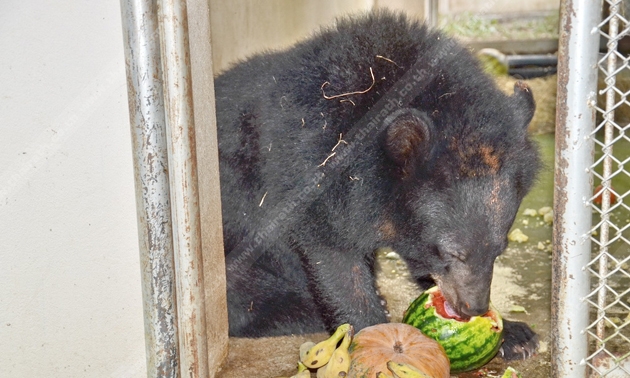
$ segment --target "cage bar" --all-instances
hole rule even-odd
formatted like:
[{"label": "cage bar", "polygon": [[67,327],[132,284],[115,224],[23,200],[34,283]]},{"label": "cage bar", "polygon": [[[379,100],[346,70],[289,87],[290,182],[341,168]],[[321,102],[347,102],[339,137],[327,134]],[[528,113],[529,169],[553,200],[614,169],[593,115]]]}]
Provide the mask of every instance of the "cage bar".
[{"label": "cage bar", "polygon": [[589,240],[589,233],[592,225],[591,212],[588,201],[592,192],[592,179],[587,169],[592,163],[593,142],[589,137],[595,125],[595,109],[597,77],[597,53],[599,42],[597,27],[600,17],[600,3],[587,0],[562,1],[558,67],[558,93],[557,97],[554,214],[554,248],[552,268],[552,377],[585,377],[586,371],[585,357],[588,351],[588,342],[585,330],[588,324],[588,305],[584,299],[590,291],[590,278],[586,268],[590,260],[591,246]]},{"label": "cage bar", "polygon": [[180,350],[179,359],[181,375],[189,378],[208,377],[208,371],[205,304],[205,293],[203,283],[203,266],[201,242],[201,226],[199,208],[195,129],[194,125],[192,80],[190,70],[190,58],[186,2],[182,0],[159,0],[158,5],[159,27],[160,33],[164,91],[171,198],[171,208],[173,220],[173,241],[175,260],[178,325]]},{"label": "cage bar", "polygon": [[156,4],[150,0],[121,0],[131,132],[132,132],[133,156],[142,284],[147,377],[174,378],[179,377],[177,326],[175,302],[175,280],[167,152],[167,141],[163,97],[161,59]]}]

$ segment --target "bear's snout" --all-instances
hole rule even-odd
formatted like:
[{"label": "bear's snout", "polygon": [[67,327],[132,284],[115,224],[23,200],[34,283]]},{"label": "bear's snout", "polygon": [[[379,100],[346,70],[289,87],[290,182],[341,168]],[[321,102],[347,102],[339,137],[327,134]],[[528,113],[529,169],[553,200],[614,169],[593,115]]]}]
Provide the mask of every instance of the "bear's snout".
[{"label": "bear's snout", "polygon": [[470,282],[466,285],[457,286],[462,280],[445,280],[443,276],[442,279],[438,281],[438,285],[445,299],[460,318],[468,319],[473,316],[478,316],[483,315],[489,311],[490,291],[489,285],[485,285],[478,281],[473,284]]},{"label": "bear's snout", "polygon": [[473,302],[474,303],[469,302],[465,302],[460,306],[459,311],[460,314],[466,315],[466,317],[478,316],[483,315],[488,312],[489,308],[489,303],[487,302]]}]

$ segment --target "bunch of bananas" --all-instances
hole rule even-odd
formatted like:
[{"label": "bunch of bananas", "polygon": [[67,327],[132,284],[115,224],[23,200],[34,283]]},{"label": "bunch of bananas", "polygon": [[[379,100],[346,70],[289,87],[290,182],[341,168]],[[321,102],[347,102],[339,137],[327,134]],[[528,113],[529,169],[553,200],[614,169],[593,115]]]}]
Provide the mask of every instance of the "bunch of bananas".
[{"label": "bunch of bananas", "polygon": [[298,373],[289,378],[311,378],[310,371],[317,370],[317,378],[330,378],[347,377],[350,366],[350,361],[349,348],[354,332],[353,327],[349,324],[342,324],[336,330],[331,337],[318,343],[308,341],[302,344],[299,351],[300,359],[298,363]]},{"label": "bunch of bananas", "polygon": [[[341,324],[329,338],[318,343],[307,341],[300,346],[299,355],[298,369],[297,373],[289,378],[311,378],[311,371],[317,371],[317,378],[332,378],[351,377],[350,367],[351,363],[351,359],[349,349],[354,333],[353,327],[349,324]],[[378,372],[376,378],[425,378],[429,377],[412,366],[391,361],[388,361],[387,365],[389,372]]]},{"label": "bunch of bananas", "polygon": [[300,348],[300,362],[310,369],[317,369],[317,378],[328,378],[347,377],[350,366],[350,361],[349,348],[354,332],[353,327],[349,324],[342,324],[336,330],[331,337],[316,344],[312,342],[305,342]]}]

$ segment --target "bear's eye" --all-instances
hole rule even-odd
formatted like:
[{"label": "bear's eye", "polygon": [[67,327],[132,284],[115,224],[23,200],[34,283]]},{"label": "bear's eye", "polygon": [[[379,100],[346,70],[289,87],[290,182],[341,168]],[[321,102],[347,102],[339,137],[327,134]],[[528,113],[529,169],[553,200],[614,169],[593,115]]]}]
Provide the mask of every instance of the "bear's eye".
[{"label": "bear's eye", "polygon": [[451,259],[455,259],[465,263],[467,259],[467,255],[456,248],[450,249],[450,248],[444,250],[440,249],[440,253],[444,258]]},{"label": "bear's eye", "polygon": [[451,257],[452,256],[456,259],[464,263],[466,262],[467,256],[463,253],[451,253]]}]

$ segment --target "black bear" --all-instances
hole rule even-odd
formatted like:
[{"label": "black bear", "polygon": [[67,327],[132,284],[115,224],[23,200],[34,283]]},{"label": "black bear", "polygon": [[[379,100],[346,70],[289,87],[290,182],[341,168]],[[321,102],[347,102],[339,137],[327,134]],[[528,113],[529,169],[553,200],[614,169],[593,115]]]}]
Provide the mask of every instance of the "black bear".
[{"label": "black bear", "polygon": [[[405,259],[414,278],[425,288],[437,282],[451,307],[464,318],[487,312],[494,260],[506,247],[508,233],[520,203],[534,181],[539,164],[538,154],[526,131],[536,107],[531,92],[524,84],[516,84],[513,95],[504,95],[480,69],[474,57],[456,42],[398,13],[379,11],[338,20],[336,24],[287,50],[256,55],[219,75],[215,80],[227,276],[230,334],[234,336],[262,336],[324,331],[348,321],[358,329],[388,320],[374,282],[375,248],[391,247]],[[524,323],[506,322],[502,352],[505,358],[523,358],[535,352],[538,337]]]}]

